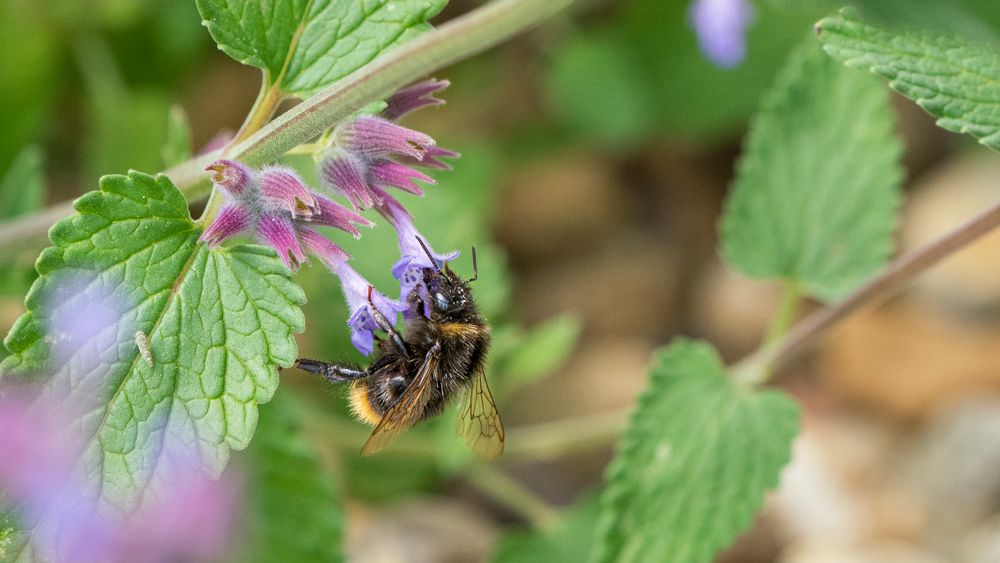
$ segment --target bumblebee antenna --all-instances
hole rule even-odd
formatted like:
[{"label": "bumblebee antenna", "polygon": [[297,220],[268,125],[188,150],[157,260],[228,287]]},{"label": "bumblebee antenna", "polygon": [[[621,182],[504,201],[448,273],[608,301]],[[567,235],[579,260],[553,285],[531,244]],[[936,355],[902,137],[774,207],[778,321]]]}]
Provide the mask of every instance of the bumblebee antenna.
[{"label": "bumblebee antenna", "polygon": [[437,261],[433,256],[423,239],[416,235],[416,239],[425,253],[429,259],[434,268],[439,275],[444,275]]},{"label": "bumblebee antenna", "polygon": [[473,245],[471,249],[472,262],[473,268],[473,277],[469,278],[465,283],[470,283],[478,279],[478,271],[477,254],[475,245]]}]

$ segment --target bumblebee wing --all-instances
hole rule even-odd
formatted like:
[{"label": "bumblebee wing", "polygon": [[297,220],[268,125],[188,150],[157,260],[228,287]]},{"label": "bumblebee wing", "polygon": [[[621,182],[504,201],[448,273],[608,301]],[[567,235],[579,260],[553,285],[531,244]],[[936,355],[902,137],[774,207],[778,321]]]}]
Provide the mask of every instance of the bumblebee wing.
[{"label": "bumblebee wing", "polygon": [[416,376],[397,401],[381,419],[364,445],[361,451],[362,456],[372,455],[385,447],[395,436],[419,421],[431,396],[433,375],[437,370],[439,363],[440,346],[435,345],[426,357]]},{"label": "bumblebee wing", "polygon": [[494,459],[500,456],[503,451],[505,434],[502,422],[489,388],[484,372],[480,369],[474,376],[466,395],[465,400],[458,418],[457,432],[474,452],[481,457],[487,459]]}]

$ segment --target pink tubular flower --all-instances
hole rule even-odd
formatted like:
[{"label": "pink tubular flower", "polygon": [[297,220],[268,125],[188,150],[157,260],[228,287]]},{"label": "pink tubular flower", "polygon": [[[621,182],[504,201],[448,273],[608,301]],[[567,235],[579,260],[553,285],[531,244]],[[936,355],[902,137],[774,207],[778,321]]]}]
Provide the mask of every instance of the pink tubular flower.
[{"label": "pink tubular flower", "polygon": [[313,193],[294,171],[279,167],[270,167],[256,171],[240,163],[228,160],[217,160],[205,169],[211,171],[214,183],[224,195],[225,203],[213,222],[199,238],[213,248],[231,236],[251,232],[262,242],[274,248],[285,265],[290,269],[296,269],[307,260],[298,237],[298,225],[304,223],[335,227],[350,233],[356,237],[360,234],[356,225],[372,226],[371,222],[328,199]]},{"label": "pink tubular flower", "polygon": [[444,100],[434,97],[435,93],[446,88],[450,85],[450,81],[430,79],[425,81],[413,84],[398,91],[386,100],[386,106],[380,114],[384,118],[394,122],[407,113],[429,105],[444,105]]},{"label": "pink tubular flower", "polygon": [[457,157],[458,153],[436,146],[432,138],[419,132],[394,124],[396,120],[414,110],[444,103],[435,93],[448,86],[448,81],[428,80],[402,89],[388,99],[386,107],[378,116],[361,116],[341,124],[334,133],[334,145],[323,154],[317,166],[322,186],[334,192],[344,195],[357,210],[382,205],[377,188],[392,187],[417,195],[424,195],[416,181],[432,184],[434,179],[411,167],[416,166],[443,169],[451,169],[440,157]]}]

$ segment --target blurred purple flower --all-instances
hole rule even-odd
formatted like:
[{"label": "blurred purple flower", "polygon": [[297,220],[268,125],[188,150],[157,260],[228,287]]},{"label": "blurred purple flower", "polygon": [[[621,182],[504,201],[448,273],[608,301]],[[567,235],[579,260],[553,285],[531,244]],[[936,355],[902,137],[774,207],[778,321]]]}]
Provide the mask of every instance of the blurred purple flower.
[{"label": "blurred purple flower", "polygon": [[132,515],[124,515],[102,506],[88,495],[74,468],[84,442],[72,429],[71,418],[56,406],[23,393],[8,393],[0,402],[0,488],[26,521],[33,522],[32,545],[42,559],[60,562],[156,562],[211,559],[221,556],[233,535],[238,489],[230,480],[213,481],[195,463],[180,464],[160,492],[164,496],[152,499]]},{"label": "blurred purple flower", "polygon": [[745,31],[754,18],[753,7],[748,0],[695,0],[691,5],[689,11],[689,20],[696,32],[700,47],[705,56],[719,67],[730,68],[737,66],[744,58],[746,53]]}]

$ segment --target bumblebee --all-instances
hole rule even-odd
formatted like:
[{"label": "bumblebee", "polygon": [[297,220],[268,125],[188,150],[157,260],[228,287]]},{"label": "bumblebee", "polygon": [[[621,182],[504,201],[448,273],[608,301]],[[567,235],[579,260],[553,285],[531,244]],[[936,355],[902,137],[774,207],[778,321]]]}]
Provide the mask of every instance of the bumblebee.
[{"label": "bumblebee", "polygon": [[406,298],[411,312],[402,333],[398,332],[372,304],[373,315],[380,327],[389,337],[378,341],[379,356],[365,369],[346,363],[298,359],[295,366],[305,371],[321,375],[333,383],[348,382],[352,410],[358,419],[375,427],[361,451],[362,455],[370,455],[382,449],[398,434],[419,422],[440,414],[451,399],[461,392],[465,393],[458,420],[457,432],[471,449],[485,459],[496,459],[503,451],[504,429],[484,373],[486,357],[490,341],[489,327],[479,313],[468,285],[478,277],[475,248],[472,249],[473,277],[464,281],[444,263],[442,268],[423,268],[422,273],[424,292],[419,285]]}]

